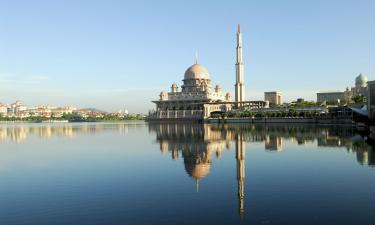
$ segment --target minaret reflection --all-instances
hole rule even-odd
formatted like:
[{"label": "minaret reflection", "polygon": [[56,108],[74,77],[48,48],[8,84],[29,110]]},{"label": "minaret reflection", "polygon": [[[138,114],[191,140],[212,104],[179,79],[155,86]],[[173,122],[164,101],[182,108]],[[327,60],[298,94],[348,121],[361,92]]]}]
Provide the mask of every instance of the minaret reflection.
[{"label": "minaret reflection", "polygon": [[244,140],[244,136],[240,133],[237,133],[235,137],[236,145],[236,152],[237,170],[237,174],[238,194],[238,206],[240,217],[243,218],[245,206],[244,204],[245,184],[245,164],[246,148],[246,144]]},{"label": "minaret reflection", "polygon": [[212,165],[212,158],[215,154],[219,160],[224,149],[230,149],[233,141],[235,144],[235,152],[237,175],[237,189],[238,211],[241,218],[243,218],[245,209],[245,168],[246,146],[245,135],[246,127],[240,126],[230,126],[212,125],[206,124],[202,125],[196,124],[176,124],[156,123],[158,124],[149,123],[149,131],[155,132],[157,142],[159,143],[161,152],[164,154],[168,151],[174,160],[178,159],[178,155],[182,155],[185,170],[188,175],[195,180],[196,192],[199,192],[199,184],[202,179],[209,175]]},{"label": "minaret reflection", "polygon": [[[223,153],[223,149],[235,149],[237,189],[238,213],[242,219],[245,214],[245,172],[246,142],[255,143],[259,146],[263,145],[265,147],[257,147],[255,151],[259,150],[277,152],[288,151],[288,146],[293,143],[315,145],[320,149],[327,147],[328,150],[334,147],[356,153],[358,162],[363,165],[375,167],[375,145],[370,146],[360,137],[353,137],[352,131],[344,128],[337,129],[333,127],[292,125],[254,125],[232,124],[197,124],[191,123],[169,124],[163,123],[159,124],[149,123],[149,131],[155,133],[157,141],[163,154],[168,153],[175,160],[183,160],[184,167],[188,176],[195,180],[196,190],[197,192],[202,179],[209,175],[212,168],[215,162],[212,157],[227,159]],[[232,192],[237,192],[234,188]]]}]

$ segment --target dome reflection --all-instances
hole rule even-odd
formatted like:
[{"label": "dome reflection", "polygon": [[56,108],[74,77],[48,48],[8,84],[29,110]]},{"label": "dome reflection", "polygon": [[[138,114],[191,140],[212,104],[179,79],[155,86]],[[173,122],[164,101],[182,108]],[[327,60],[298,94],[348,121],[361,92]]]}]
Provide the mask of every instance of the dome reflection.
[{"label": "dome reflection", "polygon": [[199,181],[203,179],[209,175],[213,165],[212,157],[215,155],[219,160],[224,149],[230,150],[233,142],[235,145],[235,156],[237,168],[237,187],[238,209],[240,217],[244,217],[245,207],[245,171],[246,143],[264,143],[264,150],[271,152],[281,152],[284,148],[284,142],[294,143],[297,145],[314,144],[323,149],[340,148],[349,152],[355,153],[358,162],[362,165],[371,166],[375,166],[375,159],[374,148],[363,140],[363,138],[357,136],[353,128],[342,127],[338,129],[332,127],[297,125],[250,125],[194,124],[176,123],[172,124],[164,123],[151,123],[149,126],[149,131],[156,134],[156,141],[160,143],[160,149],[165,155],[168,151],[174,160],[182,155],[185,170],[188,176],[195,180],[198,188]]}]

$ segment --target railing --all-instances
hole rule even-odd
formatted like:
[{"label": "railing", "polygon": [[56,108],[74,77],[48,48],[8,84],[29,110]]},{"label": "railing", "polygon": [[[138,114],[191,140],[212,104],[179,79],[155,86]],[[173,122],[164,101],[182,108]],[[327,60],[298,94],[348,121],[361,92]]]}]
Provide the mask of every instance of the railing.
[{"label": "railing", "polygon": [[149,114],[149,118],[152,119],[168,119],[189,118],[194,118],[198,119],[203,117],[203,110],[162,110],[150,113]]}]

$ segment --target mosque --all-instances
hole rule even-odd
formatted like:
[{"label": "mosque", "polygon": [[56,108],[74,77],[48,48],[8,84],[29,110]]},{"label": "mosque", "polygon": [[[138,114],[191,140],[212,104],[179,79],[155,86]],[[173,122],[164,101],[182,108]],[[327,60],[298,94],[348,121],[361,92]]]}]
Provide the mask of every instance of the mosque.
[{"label": "mosque", "polygon": [[195,63],[186,70],[182,82],[181,91],[176,83],[172,83],[170,92],[163,91],[160,93],[159,100],[153,101],[156,105],[156,110],[149,113],[148,120],[201,120],[210,117],[212,112],[226,112],[245,104],[245,95],[244,74],[242,54],[242,35],[239,24],[236,35],[237,36],[236,55],[236,65],[235,101],[233,103],[230,93],[224,93],[219,85],[216,85],[213,89],[209,73],[207,69],[198,63],[197,58]]}]

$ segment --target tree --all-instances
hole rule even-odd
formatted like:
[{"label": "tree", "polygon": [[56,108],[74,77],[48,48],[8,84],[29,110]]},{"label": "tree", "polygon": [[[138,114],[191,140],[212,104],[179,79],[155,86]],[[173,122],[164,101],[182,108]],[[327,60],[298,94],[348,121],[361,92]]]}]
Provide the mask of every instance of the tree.
[{"label": "tree", "polygon": [[366,102],[366,100],[365,96],[359,95],[357,96],[353,96],[352,99],[355,103],[362,103]]}]

